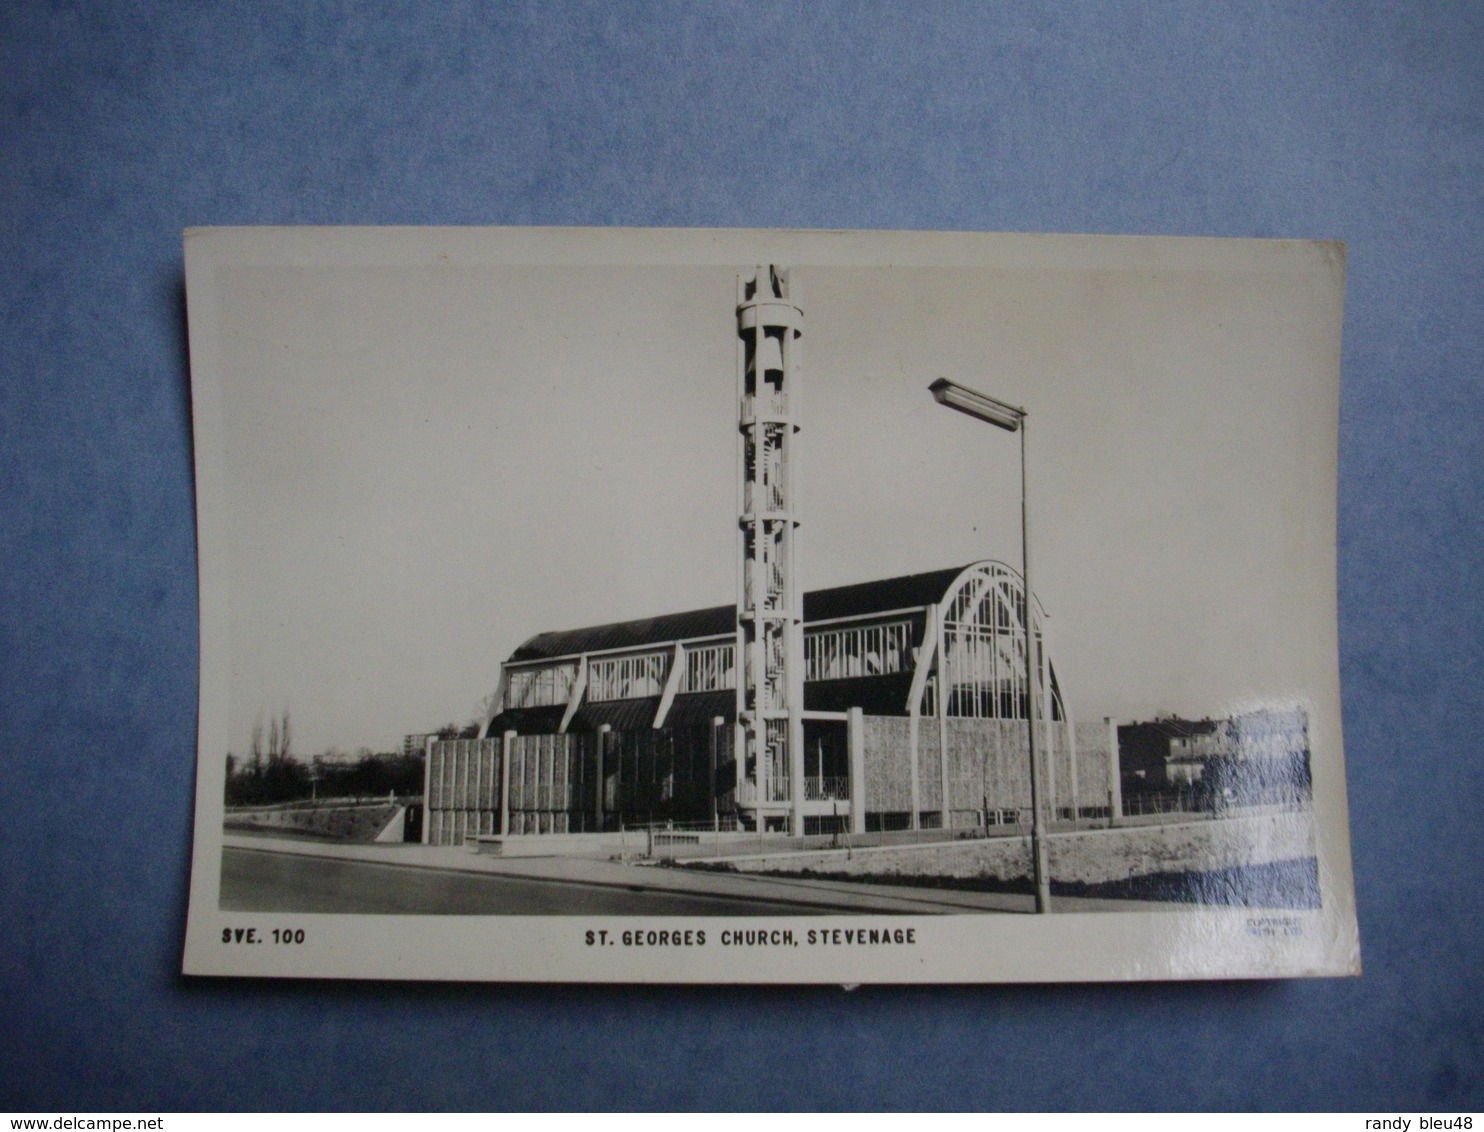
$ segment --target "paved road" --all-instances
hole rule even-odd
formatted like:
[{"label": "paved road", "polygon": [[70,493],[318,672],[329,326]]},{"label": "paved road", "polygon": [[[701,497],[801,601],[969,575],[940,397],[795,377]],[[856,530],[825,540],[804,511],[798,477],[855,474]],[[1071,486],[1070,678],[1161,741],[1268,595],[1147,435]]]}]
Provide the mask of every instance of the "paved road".
[{"label": "paved road", "polygon": [[230,847],[223,849],[220,907],[226,911],[274,911],[319,913],[521,915],[800,915],[832,909],[688,892],[668,892],[639,885],[620,887],[565,881],[434,870]]},{"label": "paved road", "polygon": [[[637,865],[595,856],[491,856],[428,846],[327,843],[228,835],[223,840],[221,903],[222,910],[394,914],[705,916],[843,914],[954,915],[981,913],[1032,913],[1035,905],[1029,893],[1003,893],[915,887],[813,877],[719,872]],[[1052,902],[1053,912],[1148,911],[1178,907],[1163,903],[1057,895]]]}]

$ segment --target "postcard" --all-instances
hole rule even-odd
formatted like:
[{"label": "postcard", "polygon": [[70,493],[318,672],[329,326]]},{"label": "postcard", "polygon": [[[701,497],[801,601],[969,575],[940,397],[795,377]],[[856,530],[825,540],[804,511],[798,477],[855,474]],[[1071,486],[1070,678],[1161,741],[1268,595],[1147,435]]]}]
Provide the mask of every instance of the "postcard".
[{"label": "postcard", "polygon": [[1336,656],[1336,463],[1344,248],[1330,242],[901,232],[448,228],[217,229],[185,233],[196,479],[201,645],[197,795],[184,972],[197,975],[577,982],[884,983],[1258,978],[1359,973]]}]

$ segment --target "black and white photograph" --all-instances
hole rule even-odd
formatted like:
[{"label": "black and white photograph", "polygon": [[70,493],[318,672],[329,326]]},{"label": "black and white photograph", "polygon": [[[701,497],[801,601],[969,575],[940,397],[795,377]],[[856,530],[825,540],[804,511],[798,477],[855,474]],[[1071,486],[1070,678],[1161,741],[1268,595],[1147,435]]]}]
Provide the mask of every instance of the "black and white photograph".
[{"label": "black and white photograph", "polygon": [[1272,240],[721,230],[223,228],[186,233],[202,641],[195,837],[184,970],[198,974],[616,982],[974,982],[1348,975],[1359,971],[1340,723],[1335,586],[1336,459],[1345,251],[1335,243]]}]

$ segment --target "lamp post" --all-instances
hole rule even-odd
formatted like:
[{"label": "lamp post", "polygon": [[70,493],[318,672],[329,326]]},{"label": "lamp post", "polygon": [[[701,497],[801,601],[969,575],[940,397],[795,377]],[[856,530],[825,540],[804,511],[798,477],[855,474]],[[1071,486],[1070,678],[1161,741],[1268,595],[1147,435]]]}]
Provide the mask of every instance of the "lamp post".
[{"label": "lamp post", "polygon": [[[1050,879],[1046,845],[1046,834],[1041,797],[1041,760],[1036,728],[1036,675],[1039,669],[1038,645],[1033,628],[1029,525],[1026,483],[1026,453],[1027,411],[941,377],[928,387],[936,402],[981,421],[1020,435],[1022,550],[1022,576],[1024,596],[1023,624],[1026,635],[1025,664],[1028,748],[1032,818],[1031,838],[1036,912],[1043,913],[1050,911]],[[946,692],[945,688],[940,698],[939,711],[946,710]]]}]

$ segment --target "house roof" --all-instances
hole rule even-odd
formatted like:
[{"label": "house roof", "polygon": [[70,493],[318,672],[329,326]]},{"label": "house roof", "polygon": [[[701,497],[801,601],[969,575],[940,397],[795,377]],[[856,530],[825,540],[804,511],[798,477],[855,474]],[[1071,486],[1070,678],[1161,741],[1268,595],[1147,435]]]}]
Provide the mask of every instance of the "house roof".
[{"label": "house roof", "polygon": [[[732,604],[576,629],[546,632],[531,637],[511,654],[510,661],[531,661],[585,653],[665,644],[680,640],[726,635],[736,629],[736,606]],[[965,567],[953,568],[865,582],[808,592],[804,596],[804,623],[921,607],[940,601]]]}]

